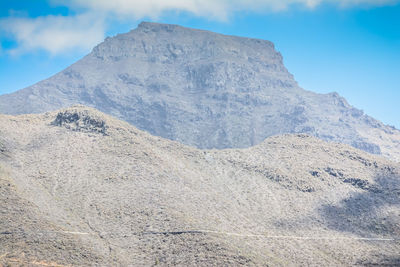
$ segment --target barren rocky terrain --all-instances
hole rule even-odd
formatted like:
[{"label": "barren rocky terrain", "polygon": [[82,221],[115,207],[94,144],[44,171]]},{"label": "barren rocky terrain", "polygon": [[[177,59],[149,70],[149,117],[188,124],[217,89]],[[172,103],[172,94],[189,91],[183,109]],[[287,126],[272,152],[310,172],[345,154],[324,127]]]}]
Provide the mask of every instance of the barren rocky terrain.
[{"label": "barren rocky terrain", "polygon": [[39,113],[79,104],[84,104],[126,121],[149,133],[200,148],[245,148],[261,143],[269,136],[290,133],[305,133],[329,141],[344,143],[374,154],[381,154],[392,160],[400,161],[400,130],[387,126],[348,104],[346,100],[336,93],[318,94],[301,89],[284,65],[282,56],[270,41],[225,35],[173,25],[144,22],[132,31],[109,38],[94,48],[92,52],[66,69],[50,78],[12,94],[0,96],[0,113],[7,114]]},{"label": "barren rocky terrain", "polygon": [[146,265],[212,265],[281,266],[400,265],[400,166],[382,157],[366,153],[347,145],[323,141],[303,134],[273,136],[256,146],[244,149],[200,150],[145,133],[129,124],[84,106],[75,107],[36,115],[0,115],[0,265],[60,266],[105,265],[141,266]]}]

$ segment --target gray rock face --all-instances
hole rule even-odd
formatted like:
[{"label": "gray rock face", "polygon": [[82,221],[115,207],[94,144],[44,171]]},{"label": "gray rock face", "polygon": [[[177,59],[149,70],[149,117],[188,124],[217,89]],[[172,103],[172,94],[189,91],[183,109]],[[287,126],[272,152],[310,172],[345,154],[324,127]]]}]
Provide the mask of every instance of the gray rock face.
[{"label": "gray rock face", "polygon": [[178,26],[153,23],[141,23],[136,30],[109,38],[94,48],[90,54],[68,68],[48,79],[12,94],[0,96],[0,112],[8,114],[38,113],[78,104],[90,106],[117,117],[153,134],[200,148],[239,148],[248,147],[259,143],[269,136],[285,133],[306,133],[329,141],[342,142],[375,154],[382,154],[395,160],[400,160],[400,132],[381,123],[348,104],[345,99],[336,94],[318,94],[301,89],[283,64],[282,57],[270,41],[230,36]]}]

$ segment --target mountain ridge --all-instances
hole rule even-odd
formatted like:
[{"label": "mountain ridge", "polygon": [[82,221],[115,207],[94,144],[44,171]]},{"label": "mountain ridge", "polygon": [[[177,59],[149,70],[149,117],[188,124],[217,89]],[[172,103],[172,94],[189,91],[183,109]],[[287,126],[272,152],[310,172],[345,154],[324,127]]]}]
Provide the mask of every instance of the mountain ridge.
[{"label": "mountain ridge", "polygon": [[268,136],[286,133],[306,133],[328,141],[345,143],[375,154],[380,154],[395,160],[400,161],[400,131],[385,125],[348,104],[346,100],[336,93],[318,94],[300,88],[283,63],[282,56],[270,41],[226,35],[174,25],[144,22],[132,31],[109,38],[94,48],[92,52],[63,71],[46,80],[12,94],[0,96],[0,112],[9,114],[38,113],[78,104],[87,105],[124,120],[149,133],[200,148],[238,148],[249,147],[261,142]]}]

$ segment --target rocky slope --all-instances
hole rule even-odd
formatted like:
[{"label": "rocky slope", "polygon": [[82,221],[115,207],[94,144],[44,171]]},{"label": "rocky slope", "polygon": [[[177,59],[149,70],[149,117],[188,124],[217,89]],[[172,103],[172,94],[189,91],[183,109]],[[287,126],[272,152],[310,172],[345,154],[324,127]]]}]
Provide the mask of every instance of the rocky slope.
[{"label": "rocky slope", "polygon": [[80,103],[108,113],[152,134],[201,148],[242,148],[258,144],[269,136],[286,133],[306,133],[330,141],[345,143],[375,154],[382,154],[394,160],[400,160],[400,131],[385,125],[351,106],[336,93],[324,95],[302,90],[283,64],[282,57],[269,41],[224,35],[172,25],[152,23],[141,23],[138,28],[128,33],[108,38],[84,58],[53,77],[12,94],[0,96],[0,113],[10,114],[37,113],[54,110]]},{"label": "rocky slope", "polygon": [[200,150],[147,134],[122,121],[115,119],[90,108],[78,106],[40,115],[0,116],[0,264],[20,265],[82,266],[91,265],[214,265],[280,266],[297,265],[320,266],[400,264],[400,166],[381,157],[372,155],[342,144],[330,143],[302,134],[270,137],[257,146],[245,149]]}]

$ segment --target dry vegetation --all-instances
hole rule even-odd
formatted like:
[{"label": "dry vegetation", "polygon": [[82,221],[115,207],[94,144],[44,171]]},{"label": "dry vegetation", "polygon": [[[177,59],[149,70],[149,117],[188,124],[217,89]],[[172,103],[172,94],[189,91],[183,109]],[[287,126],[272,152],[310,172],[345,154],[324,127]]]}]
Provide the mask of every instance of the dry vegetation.
[{"label": "dry vegetation", "polygon": [[0,116],[0,264],[58,266],[83,265],[269,265],[276,266],[299,265],[400,265],[400,166],[379,156],[374,156],[345,145],[325,142],[305,135],[287,135],[271,137],[259,145],[247,149],[199,150],[147,134],[126,123],[85,107],[78,106],[64,110],[37,115]]}]

